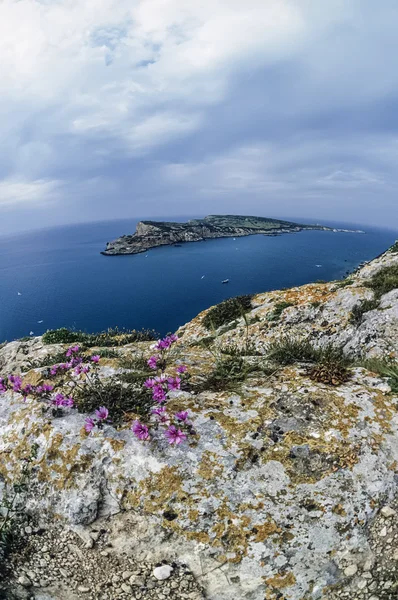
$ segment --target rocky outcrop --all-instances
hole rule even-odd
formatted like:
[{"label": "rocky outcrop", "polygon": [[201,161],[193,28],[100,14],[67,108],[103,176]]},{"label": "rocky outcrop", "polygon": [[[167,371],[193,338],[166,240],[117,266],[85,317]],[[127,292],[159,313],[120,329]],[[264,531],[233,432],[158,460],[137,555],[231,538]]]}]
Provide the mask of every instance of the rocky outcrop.
[{"label": "rocky outcrop", "polygon": [[[10,391],[0,397],[0,496],[6,485],[18,478],[22,458],[28,455],[33,444],[39,445],[25,510],[42,523],[59,523],[83,537],[106,522],[113,556],[130,556],[134,561],[186,563],[210,600],[334,599],[336,586],[356,579],[375,558],[369,532],[381,506],[397,496],[398,466],[398,397],[386,379],[360,366],[352,366],[350,380],[336,387],[312,381],[303,362],[272,370],[254,370],[243,382],[217,390],[199,386],[172,393],[172,410],[188,410],[197,434],[192,442],[173,448],[157,433],[149,444],[133,438],[128,422],[118,430],[110,425],[89,436],[83,431],[84,415],[75,412],[53,419],[33,398],[24,402]],[[368,282],[382,269],[398,267],[398,253],[387,252],[344,282],[319,283],[254,296],[252,311],[212,332],[203,325],[208,310],[180,329],[175,360],[187,364],[193,382],[203,382],[214,367],[214,355],[224,347],[237,348],[250,343],[251,355],[243,358],[249,364],[263,360],[271,343],[287,335],[311,340],[315,346],[340,345],[348,355],[397,359],[398,339],[398,289],[381,295],[377,307],[364,313],[360,323],[352,320],[353,308],[375,294]],[[28,369],[16,342],[0,350],[0,365]],[[102,359],[101,377],[118,376],[122,369],[115,360]],[[37,337],[23,346],[32,358],[50,350]],[[125,355],[150,351],[148,342],[117,350]],[[43,369],[29,370],[25,380],[41,381]],[[200,344],[212,337],[212,353]]]},{"label": "rocky outcrop", "polygon": [[185,223],[144,221],[137,223],[136,232],[132,235],[124,235],[112,242],[108,242],[102,254],[106,255],[137,254],[159,246],[201,241],[225,237],[238,237],[257,234],[272,235],[296,232],[306,229],[313,229],[330,230],[330,228],[318,225],[302,225],[285,221],[256,217],[232,216],[219,216],[213,215],[200,220],[191,220]]}]

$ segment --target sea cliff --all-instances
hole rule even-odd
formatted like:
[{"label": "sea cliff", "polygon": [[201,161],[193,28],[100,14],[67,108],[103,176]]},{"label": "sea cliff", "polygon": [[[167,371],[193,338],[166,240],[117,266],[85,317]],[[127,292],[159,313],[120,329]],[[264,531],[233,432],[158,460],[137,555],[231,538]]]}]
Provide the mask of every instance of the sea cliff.
[{"label": "sea cliff", "polygon": [[[75,407],[57,411],[36,395],[24,398],[10,386],[0,396],[0,499],[19,482],[24,463],[29,465],[29,476],[14,505],[19,506],[19,519],[30,521],[21,528],[26,551],[20,548],[7,555],[7,573],[2,580],[9,597],[174,599],[176,600],[336,600],[337,598],[364,599],[394,597],[398,588],[395,575],[398,522],[398,245],[364,266],[344,281],[314,284],[232,300],[206,310],[154,349],[154,342],[115,335],[113,346],[107,338],[84,338],[84,348],[69,350],[69,357],[80,352],[86,361],[98,363],[98,380],[107,386],[103,401],[111,416],[87,431],[87,417],[97,420],[87,375],[78,361],[78,378],[82,391],[69,387],[63,356],[71,344],[78,345],[78,333],[53,332],[26,342],[11,342],[0,350],[0,375],[20,374],[21,384],[14,377],[12,387],[54,385],[65,396],[76,390]],[[159,352],[161,357],[150,360],[156,368],[181,373],[179,384],[174,375],[166,400],[160,402],[169,415],[180,414],[181,443],[164,436],[162,421],[145,412],[145,397],[140,386],[148,371],[147,358]],[[118,394],[131,385],[135,393],[120,407],[112,390]],[[137,419],[148,425],[149,436],[130,427]],[[155,569],[163,564],[163,580]]]}]

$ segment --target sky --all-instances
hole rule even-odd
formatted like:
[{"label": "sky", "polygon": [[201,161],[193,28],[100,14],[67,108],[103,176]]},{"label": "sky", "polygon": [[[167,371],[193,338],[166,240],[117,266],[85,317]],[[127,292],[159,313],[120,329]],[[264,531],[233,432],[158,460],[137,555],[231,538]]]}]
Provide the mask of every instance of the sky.
[{"label": "sky", "polygon": [[362,223],[398,228],[398,79],[396,61],[398,50],[398,2],[388,0],[376,5],[374,0],[177,0],[1,0],[0,9],[0,234],[61,224],[123,218],[210,214],[242,214]]}]

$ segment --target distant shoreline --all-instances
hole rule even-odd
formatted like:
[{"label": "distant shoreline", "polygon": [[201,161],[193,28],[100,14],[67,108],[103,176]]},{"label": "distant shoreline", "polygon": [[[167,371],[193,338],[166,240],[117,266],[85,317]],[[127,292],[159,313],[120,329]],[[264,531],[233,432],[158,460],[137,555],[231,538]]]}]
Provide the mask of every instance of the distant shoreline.
[{"label": "distant shoreline", "polygon": [[147,221],[140,221],[137,225],[136,232],[131,235],[124,235],[111,242],[107,242],[106,249],[100,253],[105,256],[112,256],[129,255],[143,253],[154,248],[164,246],[179,246],[185,243],[203,241],[210,239],[237,237],[243,237],[253,235],[277,236],[287,233],[295,233],[305,230],[316,230],[336,232],[365,233],[361,230],[339,229],[317,224],[313,225],[301,224],[274,219],[269,219],[262,217],[250,217],[234,215],[211,215],[202,219],[196,219],[183,223]]}]

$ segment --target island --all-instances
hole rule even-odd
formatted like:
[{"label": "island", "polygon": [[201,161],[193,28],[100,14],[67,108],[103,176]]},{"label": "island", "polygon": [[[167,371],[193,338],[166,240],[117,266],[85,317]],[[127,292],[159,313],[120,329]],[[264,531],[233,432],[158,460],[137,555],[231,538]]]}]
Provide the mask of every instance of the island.
[{"label": "island", "polygon": [[269,236],[298,232],[304,230],[344,231],[317,224],[301,224],[272,218],[234,215],[210,215],[200,219],[193,219],[186,222],[174,222],[140,221],[137,225],[135,234],[123,235],[115,240],[107,243],[106,248],[101,254],[108,256],[135,254],[145,252],[152,248],[167,245],[179,246],[183,243],[203,241],[210,239],[229,237],[238,237],[261,234]]}]

